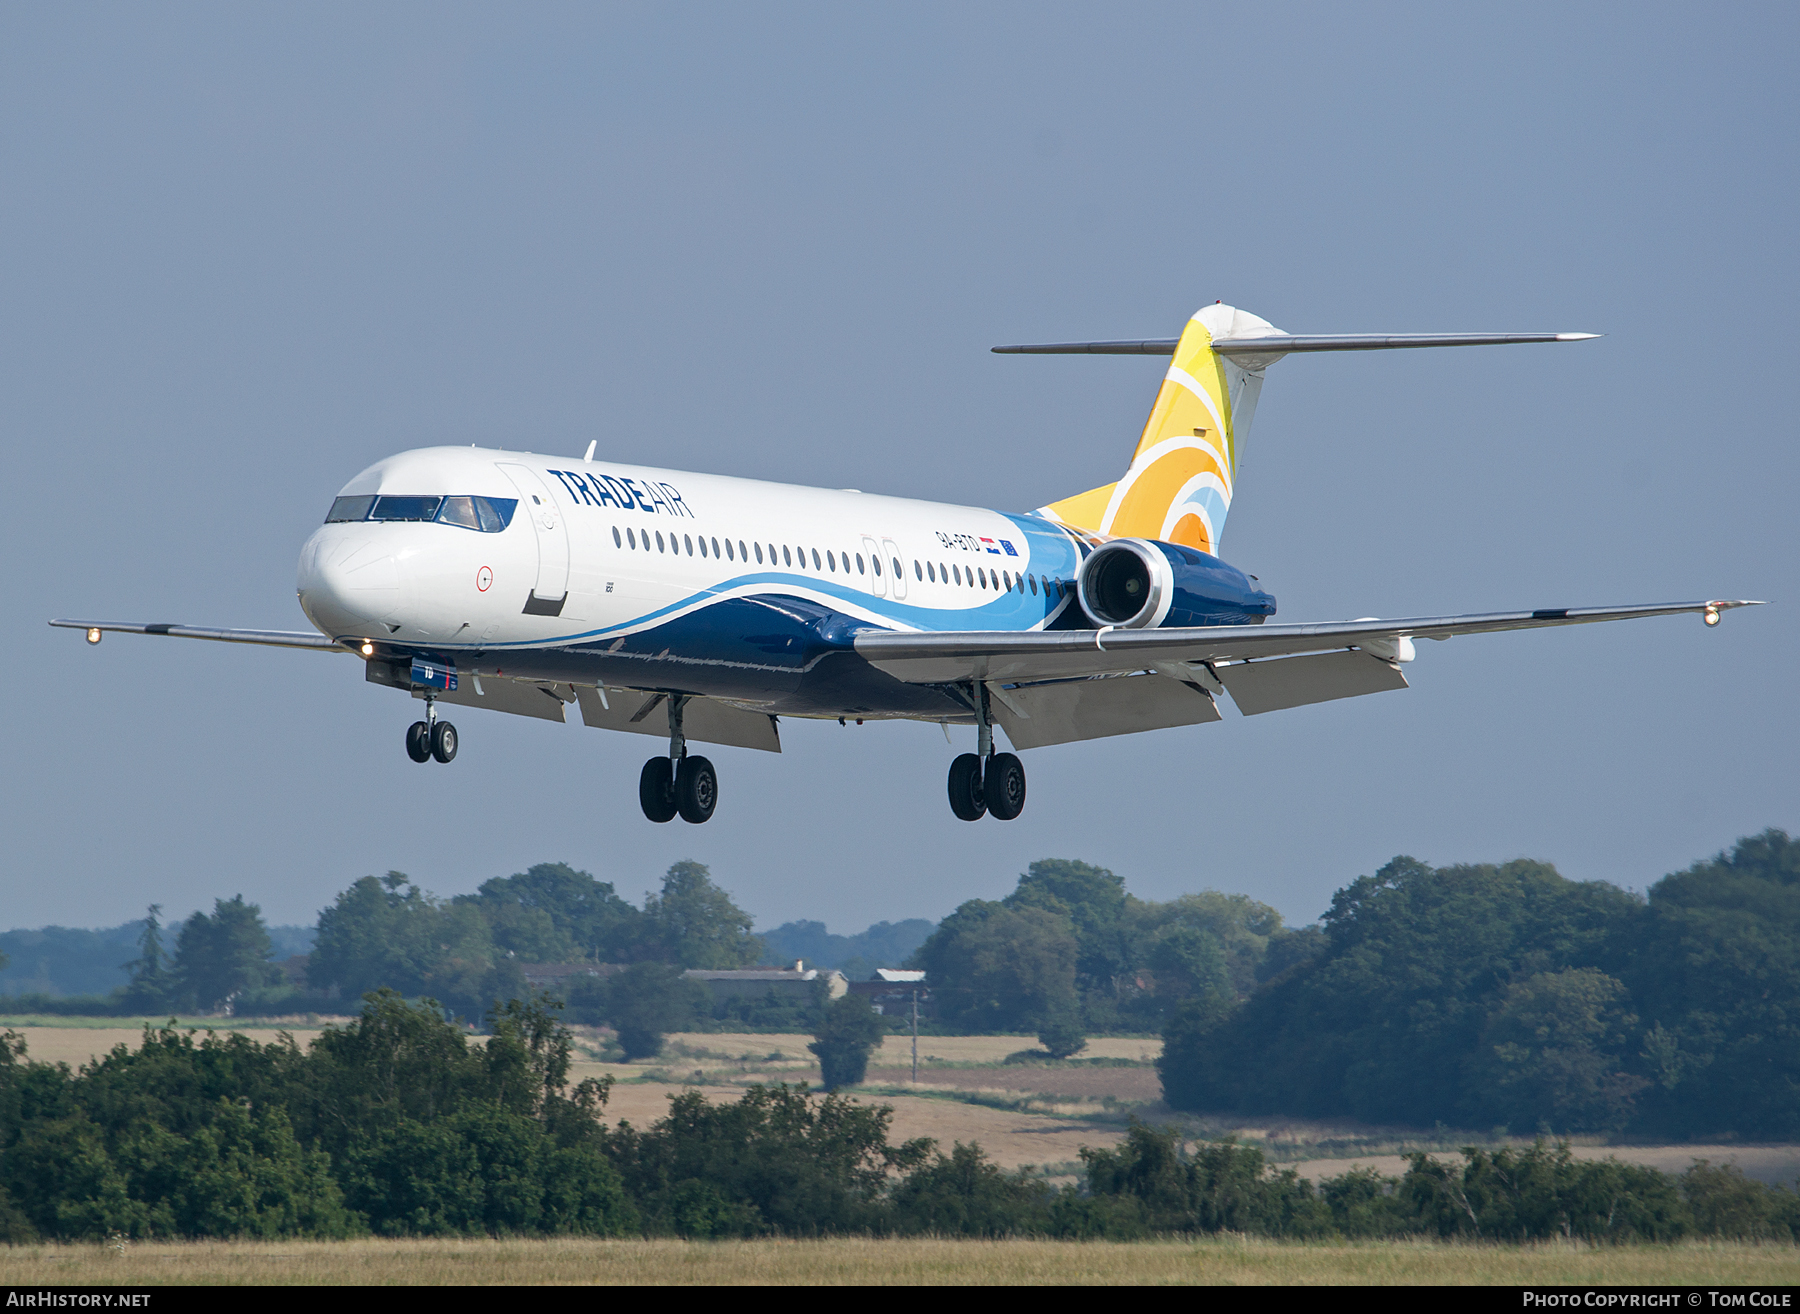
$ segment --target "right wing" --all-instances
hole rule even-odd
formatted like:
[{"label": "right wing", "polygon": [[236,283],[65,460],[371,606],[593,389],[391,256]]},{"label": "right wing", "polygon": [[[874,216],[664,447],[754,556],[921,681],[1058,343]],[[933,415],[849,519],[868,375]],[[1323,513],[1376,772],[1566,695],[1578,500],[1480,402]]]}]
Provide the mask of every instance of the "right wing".
[{"label": "right wing", "polygon": [[1013,684],[1132,673],[1171,663],[1200,664],[1232,663],[1357,647],[1383,654],[1409,638],[1445,639],[1461,635],[1691,613],[1706,614],[1710,625],[1722,611],[1758,602],[1714,600],[1608,608],[1557,608],[1518,612],[1305,624],[1272,624],[1182,628],[975,632],[863,631],[854,638],[855,651],[882,671],[909,683],[958,684],[980,681]]}]

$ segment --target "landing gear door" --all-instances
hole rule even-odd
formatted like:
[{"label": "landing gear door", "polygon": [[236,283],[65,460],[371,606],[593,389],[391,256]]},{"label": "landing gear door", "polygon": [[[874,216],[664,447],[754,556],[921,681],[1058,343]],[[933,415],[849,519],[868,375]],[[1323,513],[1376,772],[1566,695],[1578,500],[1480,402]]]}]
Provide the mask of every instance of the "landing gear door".
[{"label": "landing gear door", "polygon": [[886,582],[887,568],[882,564],[881,549],[873,537],[863,536],[862,541],[864,553],[869,563],[869,573],[865,578],[871,592],[876,596],[885,596],[887,592]]},{"label": "landing gear door", "polygon": [[545,481],[529,467],[514,463],[497,463],[521,494],[520,511],[528,516],[535,532],[538,549],[538,568],[536,582],[525,603],[525,614],[560,615],[568,591],[569,555],[567,532],[562,512]]},{"label": "landing gear door", "polygon": [[904,565],[897,547],[893,540],[884,538],[882,542],[884,568],[892,572],[892,596],[897,600],[903,600],[907,593]]}]

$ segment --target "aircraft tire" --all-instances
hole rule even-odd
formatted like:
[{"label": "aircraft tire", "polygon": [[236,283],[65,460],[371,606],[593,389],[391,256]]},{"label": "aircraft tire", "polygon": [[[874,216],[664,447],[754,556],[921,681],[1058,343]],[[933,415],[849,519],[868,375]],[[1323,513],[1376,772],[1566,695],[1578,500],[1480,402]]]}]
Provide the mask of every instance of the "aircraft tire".
[{"label": "aircraft tire", "polygon": [[1026,781],[1023,766],[1018,757],[1010,753],[998,753],[989,758],[983,782],[983,793],[990,815],[1001,820],[1014,820],[1022,813],[1026,796]]},{"label": "aircraft tire", "polygon": [[440,721],[431,728],[429,742],[430,755],[440,763],[447,764],[455,758],[458,747],[458,736],[455,728],[450,722]]},{"label": "aircraft tire", "polygon": [[986,811],[981,760],[976,754],[965,753],[954,759],[949,769],[948,790],[951,809],[957,818],[966,821],[978,821]]},{"label": "aircraft tire", "polygon": [[693,824],[700,824],[710,819],[716,807],[718,792],[716,772],[709,760],[703,757],[684,757],[679,763],[676,771],[674,791],[678,811],[683,820]]},{"label": "aircraft tire", "polygon": [[646,762],[640,774],[640,804],[646,818],[652,822],[665,823],[673,819],[677,812],[672,765],[668,757],[656,757]]},{"label": "aircraft tire", "polygon": [[418,721],[410,725],[406,733],[406,748],[408,756],[416,763],[426,763],[431,758],[431,749],[429,741],[430,725],[424,721]]}]

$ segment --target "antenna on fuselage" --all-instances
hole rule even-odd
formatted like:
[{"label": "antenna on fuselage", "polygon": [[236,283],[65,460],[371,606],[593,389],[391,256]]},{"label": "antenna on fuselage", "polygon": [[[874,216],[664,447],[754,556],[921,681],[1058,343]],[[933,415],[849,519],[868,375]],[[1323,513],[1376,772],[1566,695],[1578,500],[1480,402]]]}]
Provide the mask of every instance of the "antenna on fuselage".
[{"label": "antenna on fuselage", "polygon": [[583,459],[584,463],[592,461],[597,447],[597,439],[591,440]]}]

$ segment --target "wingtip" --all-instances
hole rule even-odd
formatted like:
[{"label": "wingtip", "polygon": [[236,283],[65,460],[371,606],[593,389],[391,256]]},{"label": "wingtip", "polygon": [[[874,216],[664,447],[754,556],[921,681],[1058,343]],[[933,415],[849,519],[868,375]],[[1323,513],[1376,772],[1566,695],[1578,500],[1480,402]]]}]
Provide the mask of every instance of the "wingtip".
[{"label": "wingtip", "polygon": [[1559,333],[1555,335],[1557,341],[1579,341],[1599,338],[1606,335],[1595,333]]}]

